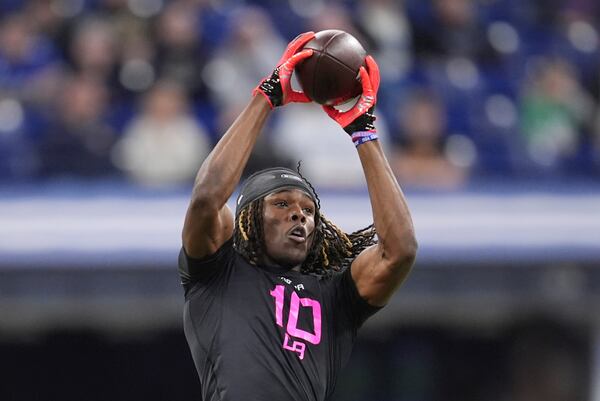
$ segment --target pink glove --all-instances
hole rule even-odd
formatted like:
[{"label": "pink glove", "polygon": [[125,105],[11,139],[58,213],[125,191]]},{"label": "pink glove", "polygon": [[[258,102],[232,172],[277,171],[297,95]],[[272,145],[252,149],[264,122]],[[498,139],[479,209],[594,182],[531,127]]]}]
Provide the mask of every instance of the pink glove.
[{"label": "pink glove", "polygon": [[313,50],[305,50],[298,52],[304,45],[315,37],[315,33],[311,31],[299,35],[293,40],[288,45],[271,76],[266,78],[254,89],[253,94],[261,93],[268,101],[272,108],[292,102],[302,102],[306,103],[312,101],[302,92],[294,91],[291,86],[291,77],[295,67],[299,62],[313,55]]}]

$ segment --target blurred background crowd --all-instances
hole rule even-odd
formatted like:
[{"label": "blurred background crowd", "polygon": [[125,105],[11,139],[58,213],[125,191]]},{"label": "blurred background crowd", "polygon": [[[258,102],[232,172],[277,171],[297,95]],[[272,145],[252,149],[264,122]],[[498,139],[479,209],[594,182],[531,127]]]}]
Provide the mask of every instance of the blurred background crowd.
[{"label": "blurred background crowd", "polygon": [[[588,180],[600,177],[600,72],[599,3],[593,0],[442,0],[286,1],[264,0],[2,0],[0,4],[0,182],[23,183],[41,180],[121,179],[152,186],[167,186],[190,183],[199,164],[248,100],[255,85],[272,70],[287,42],[300,32],[333,28],[346,30],[356,36],[380,64],[382,77],[377,120],[393,167],[400,181],[407,187],[454,189],[479,179],[534,180]],[[308,175],[327,187],[355,187],[360,170],[339,181],[339,160],[326,149],[346,141],[317,106],[293,106],[289,112],[275,114],[248,169],[277,164],[295,165],[299,158],[316,173]]]}]

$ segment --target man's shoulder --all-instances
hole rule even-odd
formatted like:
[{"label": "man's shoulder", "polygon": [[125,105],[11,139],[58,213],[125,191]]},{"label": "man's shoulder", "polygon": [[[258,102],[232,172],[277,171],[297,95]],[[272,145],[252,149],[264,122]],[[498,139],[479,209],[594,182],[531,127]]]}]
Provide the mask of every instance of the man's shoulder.
[{"label": "man's shoulder", "polygon": [[235,252],[233,244],[233,238],[230,238],[213,253],[200,258],[194,256],[189,254],[183,245],[180,250],[179,260],[179,264],[185,263],[192,264],[209,264],[213,262],[221,260],[225,258],[230,258]]},{"label": "man's shoulder", "polygon": [[237,254],[234,249],[232,238],[223,244],[216,252],[203,258],[195,258],[189,255],[183,246],[180,251],[178,261],[178,268],[182,283],[187,292],[192,285],[199,282],[208,282],[219,276],[229,269],[233,264]]}]

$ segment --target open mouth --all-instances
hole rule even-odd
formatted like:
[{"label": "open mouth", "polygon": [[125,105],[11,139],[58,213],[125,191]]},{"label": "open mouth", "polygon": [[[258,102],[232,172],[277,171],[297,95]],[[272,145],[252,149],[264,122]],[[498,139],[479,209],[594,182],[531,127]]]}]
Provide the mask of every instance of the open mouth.
[{"label": "open mouth", "polygon": [[295,226],[295,227],[291,229],[288,233],[288,237],[294,241],[297,242],[302,243],[306,241],[306,230],[301,226]]}]

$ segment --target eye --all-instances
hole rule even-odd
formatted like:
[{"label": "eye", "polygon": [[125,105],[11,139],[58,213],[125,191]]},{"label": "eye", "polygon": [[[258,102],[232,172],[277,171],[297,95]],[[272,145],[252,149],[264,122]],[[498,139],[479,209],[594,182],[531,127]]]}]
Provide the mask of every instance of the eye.
[{"label": "eye", "polygon": [[304,208],[303,211],[308,214],[311,215],[314,213],[313,209],[311,208]]},{"label": "eye", "polygon": [[274,205],[278,207],[286,207],[288,206],[287,202],[282,200],[283,201],[278,201],[274,202]]}]

